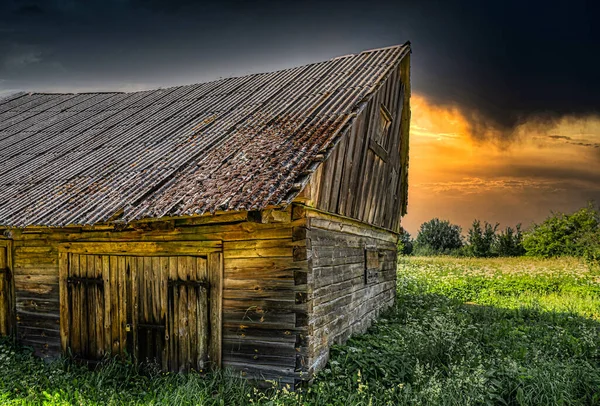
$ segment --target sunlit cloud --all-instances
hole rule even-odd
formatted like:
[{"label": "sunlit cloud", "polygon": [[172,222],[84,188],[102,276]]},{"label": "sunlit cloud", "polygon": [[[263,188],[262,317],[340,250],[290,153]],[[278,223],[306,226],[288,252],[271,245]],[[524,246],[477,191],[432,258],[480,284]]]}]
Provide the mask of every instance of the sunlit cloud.
[{"label": "sunlit cloud", "polygon": [[556,182],[551,180],[533,180],[511,179],[496,179],[474,178],[463,178],[463,180],[458,181],[440,182],[422,183],[418,185],[422,190],[434,193],[455,192],[466,194],[475,194],[479,193],[503,190],[512,192],[519,191],[526,189],[532,189],[558,191],[567,189]]},{"label": "sunlit cloud", "polygon": [[[420,95],[414,95],[411,100],[412,105],[408,213],[403,224],[410,232],[415,232],[421,223],[435,217],[446,218],[466,228],[475,218],[508,224],[522,223],[526,225],[544,219],[550,211],[568,211],[576,209],[592,199],[600,201],[600,118],[596,116],[580,117],[568,116],[551,120],[535,117],[520,123],[507,135],[490,125],[474,126],[470,118],[473,114],[463,112],[460,108],[436,106]],[[486,128],[487,134],[476,133],[480,128]]]}]

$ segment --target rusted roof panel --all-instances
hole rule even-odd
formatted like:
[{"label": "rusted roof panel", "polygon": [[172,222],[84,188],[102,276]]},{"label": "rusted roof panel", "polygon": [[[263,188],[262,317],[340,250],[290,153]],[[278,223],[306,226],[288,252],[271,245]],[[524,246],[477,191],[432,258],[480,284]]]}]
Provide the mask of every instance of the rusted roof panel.
[{"label": "rusted roof panel", "polygon": [[8,227],[85,225],[105,222],[123,210],[121,222],[148,218],[188,216],[223,210],[255,210],[292,201],[310,174],[353,120],[359,110],[409,50],[407,44],[332,59],[328,61],[280,71],[219,80],[207,83],[131,93],[105,93],[59,94],[21,93],[0,99],[0,225]]}]

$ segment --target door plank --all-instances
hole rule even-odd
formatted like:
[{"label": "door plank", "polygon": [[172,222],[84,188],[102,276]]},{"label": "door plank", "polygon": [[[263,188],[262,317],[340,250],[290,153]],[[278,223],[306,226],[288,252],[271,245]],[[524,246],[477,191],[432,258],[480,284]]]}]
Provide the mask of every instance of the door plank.
[{"label": "door plank", "polygon": [[222,354],[222,292],[223,270],[223,255],[220,253],[212,253],[208,255],[208,267],[210,287],[210,312],[211,334],[209,342],[209,358],[213,365],[218,367],[221,366]]},{"label": "door plank", "polygon": [[143,266],[142,259],[139,257],[129,257],[130,264],[131,286],[131,292],[132,314],[131,319],[133,343],[133,356],[135,361],[138,362],[139,360],[138,326],[139,312],[139,270],[138,272],[139,267]]},{"label": "door plank", "polygon": [[[188,297],[185,285],[179,285],[179,294],[178,313],[179,331],[178,331],[180,347],[180,361],[179,370],[184,371],[188,370],[188,364],[190,359],[189,342],[189,325],[187,309],[188,305]],[[178,257],[178,274],[180,280],[188,280],[189,272],[187,268],[187,260],[183,257]]]},{"label": "door plank", "polygon": [[137,359],[137,355],[134,350],[134,343],[132,327],[133,309],[134,305],[133,298],[133,284],[135,283],[132,277],[132,261],[135,262],[134,257],[126,256],[125,259],[125,271],[126,277],[125,296],[127,297],[126,306],[125,332],[126,338],[126,348],[129,356],[131,356],[134,360]]},{"label": "door plank", "polygon": [[111,301],[112,293],[110,259],[109,255],[102,255],[102,276],[104,283],[104,293],[103,297],[104,301],[104,350],[105,354],[112,354],[112,316],[111,312],[112,308],[112,299]]},{"label": "door plank", "polygon": [[[189,323],[188,327],[189,345],[189,358],[188,362],[189,368],[197,369],[198,350],[197,327],[197,310],[198,306],[197,287],[189,285],[186,287],[188,295],[188,305],[187,312]],[[196,262],[193,257],[185,257],[187,263],[188,275],[188,280],[196,280],[195,276],[196,274]]]},{"label": "door plank", "polygon": [[[87,350],[85,353],[85,359],[91,359],[96,358],[97,351],[96,328],[96,320],[97,310],[95,297],[96,295],[96,285],[84,284],[83,286],[86,311],[83,316],[87,325],[87,334],[86,338],[87,344]],[[94,257],[90,255],[86,255],[85,258],[86,268],[85,273],[87,278],[94,278]]]},{"label": "door plank", "polygon": [[118,306],[119,304],[118,296],[119,292],[118,283],[118,257],[112,256],[108,256],[110,269],[110,293],[109,297],[111,302],[111,327],[110,325],[112,338],[111,347],[111,354],[114,356],[120,354],[120,330],[119,332],[120,315]]},{"label": "door plank", "polygon": [[199,295],[200,295],[196,313],[198,322],[196,335],[197,334],[199,343],[198,346],[198,358],[196,363],[198,370],[202,370],[206,367],[205,363],[207,359],[208,349],[208,301],[207,288],[200,286],[199,289]]},{"label": "door plank", "polygon": [[7,251],[5,247],[0,246],[0,336],[8,335],[9,311],[8,288],[9,284],[8,277]]},{"label": "door plank", "polygon": [[127,347],[127,338],[125,326],[127,322],[127,309],[126,280],[127,275],[125,257],[122,256],[118,258],[118,285],[119,307],[119,322],[117,327],[119,332],[119,353],[121,356],[125,356],[125,351]]},{"label": "door plank", "polygon": [[[69,284],[71,301],[70,313],[72,322],[71,337],[71,349],[74,354],[80,354],[81,350],[81,320],[80,293],[78,285]],[[79,254],[73,254],[69,275],[69,277],[80,277],[80,258]]]},{"label": "door plank", "polygon": [[66,352],[69,345],[69,334],[71,330],[70,321],[70,315],[69,302],[70,300],[68,292],[69,288],[67,282],[69,270],[69,258],[71,254],[64,252],[58,252],[59,268],[59,278],[60,324],[60,333],[61,345],[63,352]]},{"label": "door plank", "polygon": [[[95,289],[95,304],[94,308],[97,316],[96,323],[96,344],[97,346],[96,359],[102,359],[105,353],[104,348],[105,348],[104,341],[104,299],[103,295],[104,287],[96,284]],[[94,278],[102,278],[102,256],[96,254],[93,259],[94,267]]]},{"label": "door plank", "polygon": [[169,273],[169,257],[160,257],[160,261],[159,268],[160,266],[159,279],[160,283],[159,287],[160,297],[158,298],[159,304],[159,323],[166,327],[163,333],[161,338],[163,346],[160,356],[162,368],[164,369],[168,368],[168,343],[167,338],[168,334],[166,318],[167,308],[167,284]]},{"label": "door plank", "polygon": [[[175,371],[177,367],[177,353],[178,353],[176,332],[175,325],[175,319],[177,315],[175,311],[175,294],[176,286],[174,285],[168,287],[169,291],[167,300],[168,310],[167,322],[168,346],[169,370]],[[178,261],[176,257],[169,257],[169,280],[176,280],[178,277]]]}]

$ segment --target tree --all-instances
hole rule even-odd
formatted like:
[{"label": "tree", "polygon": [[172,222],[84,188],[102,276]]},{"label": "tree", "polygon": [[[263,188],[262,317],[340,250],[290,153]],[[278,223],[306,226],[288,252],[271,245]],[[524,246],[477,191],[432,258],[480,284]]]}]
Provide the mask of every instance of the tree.
[{"label": "tree", "polygon": [[499,225],[498,222],[493,226],[485,220],[484,227],[482,230],[480,221],[476,219],[468,231],[467,241],[468,243],[468,250],[470,254],[476,257],[490,257],[494,255],[493,249],[496,241],[496,231]]},{"label": "tree", "polygon": [[460,226],[452,224],[448,221],[435,218],[422,224],[415,242],[414,252],[422,254],[446,254],[450,253],[454,250],[461,248],[463,245],[461,234],[462,230]]},{"label": "tree", "polygon": [[521,224],[517,224],[515,229],[508,227],[497,235],[495,251],[499,256],[520,256],[525,254],[525,250],[523,246],[523,234],[521,230]]},{"label": "tree", "polygon": [[401,255],[411,255],[413,251],[413,241],[410,234],[406,230],[402,229],[398,240],[398,253]]},{"label": "tree", "polygon": [[594,267],[600,270],[600,226],[595,231],[591,231],[587,232],[580,238],[580,242],[583,248],[583,257],[584,259],[590,267]]},{"label": "tree", "polygon": [[554,213],[540,224],[535,224],[530,231],[524,236],[523,243],[528,255],[534,256],[549,257],[567,256],[568,255],[582,257],[585,253],[587,248],[586,239],[597,234],[600,222],[600,214],[590,203],[588,206],[570,214]]}]

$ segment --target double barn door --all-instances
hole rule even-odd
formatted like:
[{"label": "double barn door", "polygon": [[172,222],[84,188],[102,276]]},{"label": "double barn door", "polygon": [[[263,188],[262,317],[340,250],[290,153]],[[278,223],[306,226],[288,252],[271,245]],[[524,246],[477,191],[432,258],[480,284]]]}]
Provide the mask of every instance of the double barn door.
[{"label": "double barn door", "polygon": [[176,371],[201,370],[212,364],[220,364],[221,294],[222,259],[216,243],[187,243],[182,248],[181,243],[129,243],[116,245],[110,243],[89,245],[79,243],[66,245],[61,251],[61,337],[64,349],[77,358],[90,361],[100,360],[108,355],[131,355],[136,362],[155,362],[165,370]]}]

